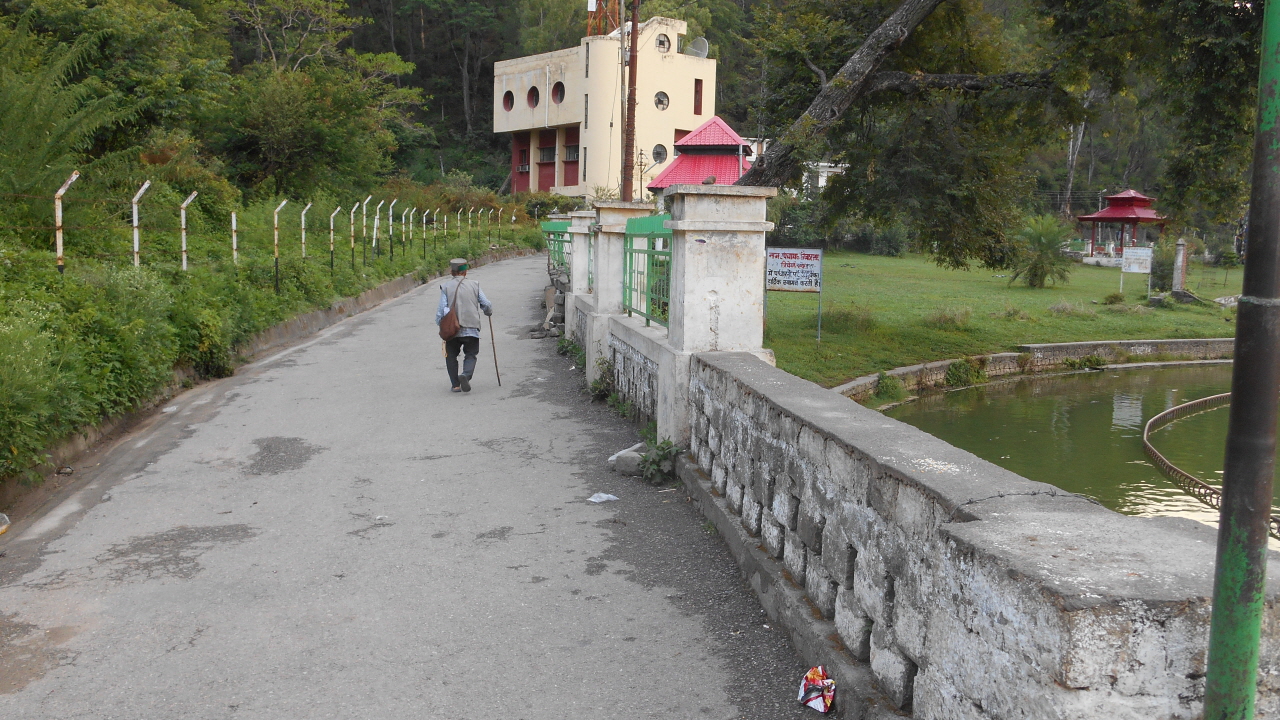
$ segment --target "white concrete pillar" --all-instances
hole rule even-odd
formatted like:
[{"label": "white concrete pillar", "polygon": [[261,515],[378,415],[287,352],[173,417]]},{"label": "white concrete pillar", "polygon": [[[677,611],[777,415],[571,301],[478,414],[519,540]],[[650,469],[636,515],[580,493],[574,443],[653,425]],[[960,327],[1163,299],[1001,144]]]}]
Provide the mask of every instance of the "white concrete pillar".
[{"label": "white concrete pillar", "polygon": [[596,378],[597,360],[608,355],[608,317],[622,313],[624,238],[627,219],[651,215],[655,208],[654,203],[611,201],[595,201],[595,206],[594,299],[595,311],[589,316],[588,343],[585,347],[588,362],[587,373],[588,383]]},{"label": "white concrete pillar", "polygon": [[673,230],[669,340],[673,349],[684,352],[723,351],[758,351],[762,349],[764,300],[765,235],[774,225],[766,221],[766,199],[777,194],[777,188],[711,185],[678,185],[667,188],[666,197],[673,216],[666,226]]},{"label": "white concrete pillar", "polygon": [[1186,244],[1185,239],[1180,238],[1176,243],[1172,285],[1173,292],[1181,292],[1185,291],[1186,276]]},{"label": "white concrete pillar", "polygon": [[594,300],[588,288],[590,245],[592,238],[592,228],[597,214],[593,211],[575,211],[570,213],[569,237],[571,242],[570,273],[570,285],[566,294],[565,311],[565,327],[567,336],[584,346],[588,340],[579,333],[578,312],[589,313],[594,312]]}]

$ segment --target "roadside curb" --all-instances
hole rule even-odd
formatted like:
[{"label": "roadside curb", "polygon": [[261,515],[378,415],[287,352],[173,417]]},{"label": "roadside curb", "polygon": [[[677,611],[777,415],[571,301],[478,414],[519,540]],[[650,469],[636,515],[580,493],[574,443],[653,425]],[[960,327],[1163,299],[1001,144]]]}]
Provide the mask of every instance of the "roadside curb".
[{"label": "roadside curb", "polygon": [[759,540],[751,537],[728,509],[724,498],[715,493],[709,477],[684,453],[676,459],[676,473],[702,514],[712,523],[729,550],[771,621],[788,633],[793,645],[803,660],[810,665],[824,665],[827,672],[837,683],[836,705],[831,715],[846,720],[885,720],[903,717],[892,710],[876,685],[870,667],[853,659],[840,641],[834,622],[822,617],[821,613],[806,596],[803,588],[794,584],[788,577],[783,566],[761,549]]}]

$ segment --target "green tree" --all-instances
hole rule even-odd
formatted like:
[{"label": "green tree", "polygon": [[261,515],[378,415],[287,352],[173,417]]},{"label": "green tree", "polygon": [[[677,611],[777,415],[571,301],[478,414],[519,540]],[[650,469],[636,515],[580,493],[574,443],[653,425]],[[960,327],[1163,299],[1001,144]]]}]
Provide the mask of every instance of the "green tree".
[{"label": "green tree", "polygon": [[71,81],[75,69],[90,58],[97,38],[85,35],[70,46],[59,44],[48,46],[33,35],[25,17],[14,28],[0,30],[0,96],[6,101],[0,105],[0,190],[16,197],[7,198],[0,215],[9,216],[10,224],[27,225],[36,218],[46,219],[48,204],[43,202],[34,210],[23,196],[49,196],[83,162],[84,155],[100,132],[130,117],[133,107],[105,89],[100,80]]},{"label": "green tree", "polygon": [[1029,218],[1017,235],[1017,254],[1014,259],[1009,284],[1015,283],[1020,277],[1030,288],[1044,288],[1047,281],[1054,284],[1068,282],[1073,261],[1061,251],[1073,232],[1053,215],[1042,215]]},{"label": "green tree", "polygon": [[576,46],[586,32],[586,4],[578,0],[521,0],[518,4],[520,51],[525,54],[537,54]]}]

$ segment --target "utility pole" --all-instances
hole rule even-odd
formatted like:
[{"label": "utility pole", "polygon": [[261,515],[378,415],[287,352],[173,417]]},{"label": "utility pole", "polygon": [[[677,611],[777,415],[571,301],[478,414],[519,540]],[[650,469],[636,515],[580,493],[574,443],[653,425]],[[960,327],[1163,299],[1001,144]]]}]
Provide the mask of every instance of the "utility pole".
[{"label": "utility pole", "polygon": [[1206,686],[1204,720],[1250,720],[1254,717],[1261,624],[1265,598],[1267,544],[1276,444],[1280,362],[1280,7],[1271,4],[1264,7],[1257,120],[1254,149],[1247,252],[1242,293],[1239,298],[1230,410],[1217,547]]},{"label": "utility pole", "polygon": [[628,76],[627,105],[624,129],[621,200],[628,202],[633,201],[635,136],[635,120],[637,84],[638,46],[638,15],[640,0],[634,0],[631,15],[631,26],[628,61],[629,72]]}]

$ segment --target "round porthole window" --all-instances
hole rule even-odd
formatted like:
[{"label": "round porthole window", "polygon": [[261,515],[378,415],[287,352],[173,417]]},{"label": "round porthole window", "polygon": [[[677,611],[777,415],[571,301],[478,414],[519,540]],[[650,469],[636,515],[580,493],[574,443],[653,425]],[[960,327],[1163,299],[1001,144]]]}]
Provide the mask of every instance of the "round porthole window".
[{"label": "round porthole window", "polygon": [[652,158],[655,164],[664,163],[668,156],[668,152],[664,145],[659,144],[654,146],[652,153]]},{"label": "round porthole window", "polygon": [[539,105],[540,95],[537,87],[531,87],[527,94],[527,103],[530,108],[535,108]]},{"label": "round porthole window", "polygon": [[655,95],[654,102],[658,110],[666,110],[670,104],[669,96],[664,92],[659,92]]},{"label": "round porthole window", "polygon": [[668,36],[660,33],[656,36],[655,45],[658,51],[664,53],[668,52],[671,48],[671,42]]},{"label": "round porthole window", "polygon": [[510,91],[506,91],[503,96],[503,106],[505,111],[511,111],[514,107],[514,94]]},{"label": "round porthole window", "polygon": [[561,82],[556,82],[552,88],[552,99],[554,103],[559,104],[563,102],[565,95],[565,85]]}]

